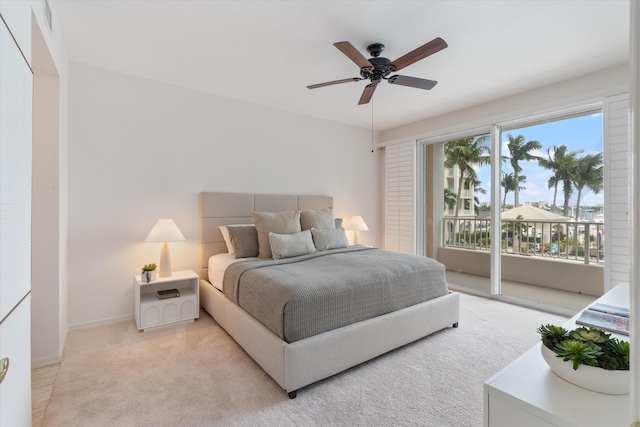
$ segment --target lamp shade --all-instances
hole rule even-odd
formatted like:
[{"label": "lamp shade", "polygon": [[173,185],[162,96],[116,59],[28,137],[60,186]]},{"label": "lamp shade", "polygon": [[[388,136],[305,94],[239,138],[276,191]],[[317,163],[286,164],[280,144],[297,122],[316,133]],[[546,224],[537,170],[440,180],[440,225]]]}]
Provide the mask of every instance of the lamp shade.
[{"label": "lamp shade", "polygon": [[351,218],[344,227],[346,230],[355,231],[369,231],[369,230],[366,224],[363,219],[361,215],[356,215],[352,217]]},{"label": "lamp shade", "polygon": [[186,240],[184,236],[172,219],[168,218],[163,218],[158,220],[144,241],[149,242],[156,242],[161,243]]}]

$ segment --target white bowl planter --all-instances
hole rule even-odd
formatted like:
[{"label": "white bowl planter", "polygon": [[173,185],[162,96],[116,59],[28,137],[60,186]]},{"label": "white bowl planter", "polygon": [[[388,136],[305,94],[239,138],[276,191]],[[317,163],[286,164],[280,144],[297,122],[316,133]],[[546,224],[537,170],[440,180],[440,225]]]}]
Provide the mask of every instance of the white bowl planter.
[{"label": "white bowl planter", "polygon": [[554,373],[565,380],[580,387],[596,392],[615,395],[626,394],[630,393],[630,370],[608,370],[593,366],[580,365],[577,370],[573,370],[573,363],[569,361],[564,361],[562,357],[557,357],[557,354],[543,344],[541,344],[541,349],[542,355],[546,362]]}]

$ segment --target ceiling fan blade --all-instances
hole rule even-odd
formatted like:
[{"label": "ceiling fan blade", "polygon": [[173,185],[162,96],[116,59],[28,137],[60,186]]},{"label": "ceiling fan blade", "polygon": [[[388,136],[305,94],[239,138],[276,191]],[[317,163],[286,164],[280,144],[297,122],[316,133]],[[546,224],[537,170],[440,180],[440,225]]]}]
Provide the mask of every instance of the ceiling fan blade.
[{"label": "ceiling fan blade", "polygon": [[349,41],[335,42],[334,45],[337,48],[357,65],[361,69],[373,69],[373,66]]},{"label": "ceiling fan blade", "polygon": [[361,78],[353,77],[354,78],[350,78],[332,81],[327,82],[323,83],[315,84],[307,86],[308,89],[313,89],[332,85],[344,83],[353,82],[362,80]]},{"label": "ceiling fan blade", "polygon": [[437,81],[406,76],[400,75],[395,75],[387,79],[390,84],[401,85],[411,87],[423,89],[428,90],[432,89],[437,83]]},{"label": "ceiling fan blade", "polygon": [[441,38],[439,37],[421,46],[390,63],[389,66],[394,72],[402,69],[443,49],[449,45]]},{"label": "ceiling fan blade", "polygon": [[380,80],[374,80],[376,81],[372,81],[372,83],[367,85],[363,91],[363,92],[359,101],[358,105],[361,105],[369,103],[371,99]]}]

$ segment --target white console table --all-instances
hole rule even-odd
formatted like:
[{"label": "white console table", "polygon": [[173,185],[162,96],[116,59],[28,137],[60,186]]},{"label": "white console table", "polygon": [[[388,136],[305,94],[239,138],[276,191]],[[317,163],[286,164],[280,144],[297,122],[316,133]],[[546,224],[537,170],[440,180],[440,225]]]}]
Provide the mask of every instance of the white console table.
[{"label": "white console table", "polygon": [[[574,385],[555,375],[542,358],[539,342],[517,359],[486,381],[484,385],[484,427],[527,427],[550,426],[577,427],[628,427],[631,423],[631,403],[630,395],[609,395],[590,391]],[[598,302],[629,308],[629,285],[623,282],[600,298]],[[574,329],[578,314],[563,326],[568,329]],[[619,338],[628,340],[627,336],[612,334]]]}]

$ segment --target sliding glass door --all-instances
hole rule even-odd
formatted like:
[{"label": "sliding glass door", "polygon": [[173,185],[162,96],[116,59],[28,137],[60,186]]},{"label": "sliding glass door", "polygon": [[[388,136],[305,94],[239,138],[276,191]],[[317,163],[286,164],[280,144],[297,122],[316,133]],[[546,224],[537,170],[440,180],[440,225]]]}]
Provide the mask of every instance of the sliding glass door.
[{"label": "sliding glass door", "polygon": [[603,290],[605,254],[604,235],[604,173],[602,112],[599,110],[580,115],[505,129],[500,139],[503,159],[500,174],[501,258],[501,294],[507,296],[547,305],[559,305],[565,308],[578,310],[586,305]]},{"label": "sliding glass door", "polygon": [[602,113],[598,110],[578,115],[521,126],[490,127],[489,132],[470,133],[441,141],[420,141],[423,163],[418,169],[424,173],[423,187],[431,192],[422,191],[424,230],[433,234],[422,239],[425,244],[424,253],[437,258],[447,266],[449,283],[474,291],[523,299],[539,304],[555,305],[559,299],[564,308],[584,306],[588,298],[602,288],[605,247],[602,129]]}]

